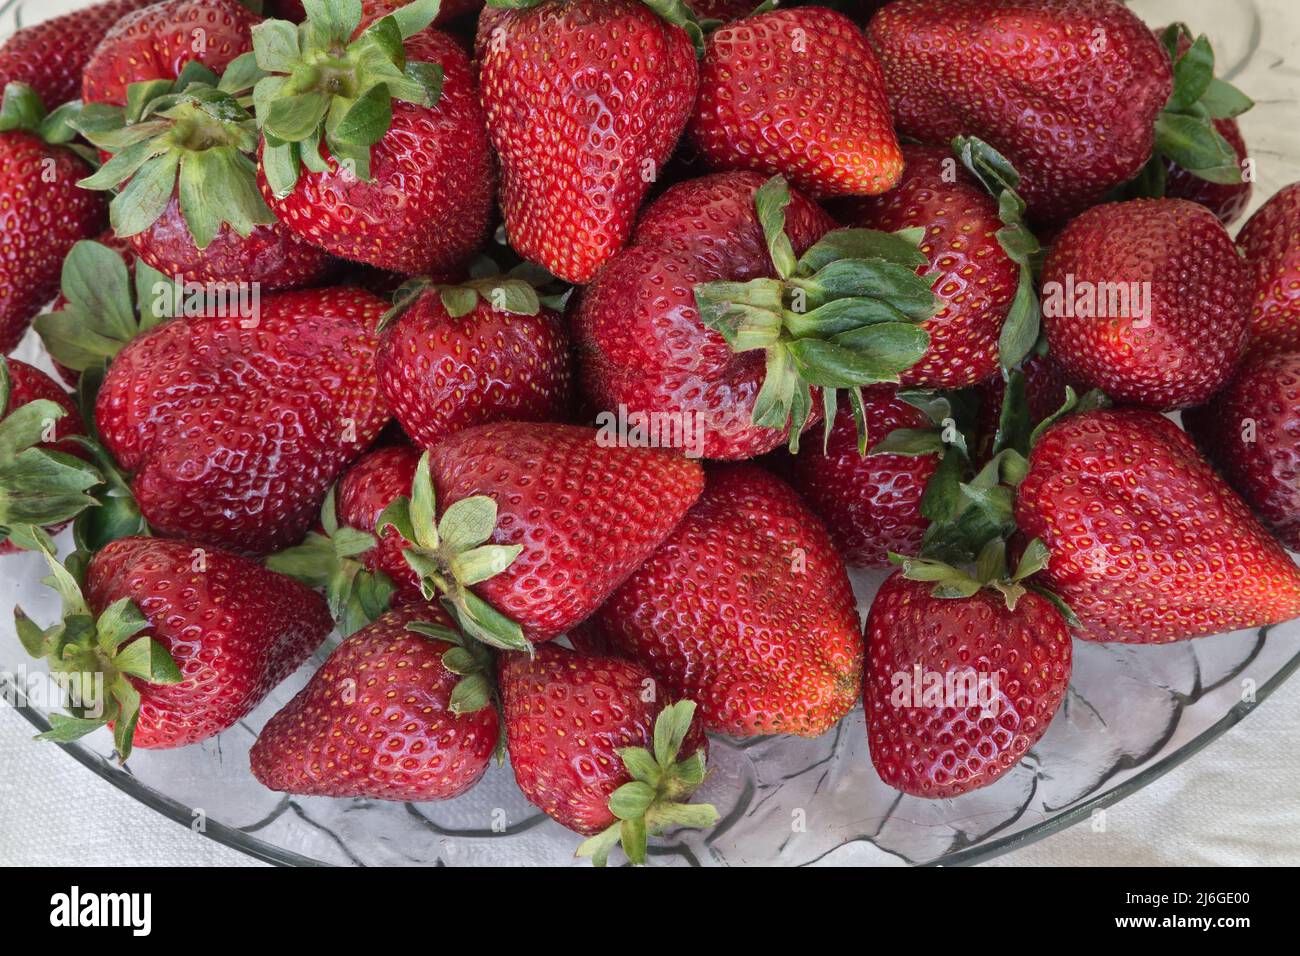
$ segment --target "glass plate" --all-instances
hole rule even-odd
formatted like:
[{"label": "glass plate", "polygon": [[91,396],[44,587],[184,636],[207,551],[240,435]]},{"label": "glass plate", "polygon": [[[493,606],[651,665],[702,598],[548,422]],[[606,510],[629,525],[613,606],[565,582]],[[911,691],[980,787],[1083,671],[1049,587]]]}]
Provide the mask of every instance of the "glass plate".
[{"label": "glass plate", "polygon": [[[1300,620],[1270,629],[1244,631],[1157,648],[1076,643],[1074,676],[1066,701],[1045,737],[1021,764],[994,785],[954,800],[926,801],[900,795],[880,783],[869,762],[861,707],[820,739],[715,740],[711,753],[713,770],[700,796],[718,805],[723,819],[712,831],[671,834],[651,849],[658,864],[721,865],[963,864],[977,862],[1085,820],[1104,826],[1102,810],[1187,759],[1244,717],[1300,666]],[[128,770],[117,766],[107,731],[64,748],[88,768],[166,816],[262,860],[284,864],[570,864],[578,838],[528,805],[515,786],[509,767],[492,767],[478,788],[455,800],[427,805],[289,797],[263,789],[249,773],[247,753],[259,729],[306,681],[329,647],[245,720],[218,738],[180,751],[137,751]],[[1300,179],[1300,106],[1296,98],[1300,31],[1290,0],[1145,0],[1131,5],[1150,25],[1163,25],[1176,17],[1211,35],[1224,74],[1258,101],[1241,124],[1259,170],[1253,209],[1285,183]],[[39,585],[43,564],[31,555],[4,557],[0,593],[0,691],[39,730],[47,729],[46,713],[58,707],[40,670],[29,667],[10,623],[16,602],[40,622],[53,619],[58,601]],[[0,32],[83,5],[76,0],[0,0]],[[857,574],[854,583],[864,611],[883,573]],[[16,355],[44,365],[39,344],[29,337]]]}]

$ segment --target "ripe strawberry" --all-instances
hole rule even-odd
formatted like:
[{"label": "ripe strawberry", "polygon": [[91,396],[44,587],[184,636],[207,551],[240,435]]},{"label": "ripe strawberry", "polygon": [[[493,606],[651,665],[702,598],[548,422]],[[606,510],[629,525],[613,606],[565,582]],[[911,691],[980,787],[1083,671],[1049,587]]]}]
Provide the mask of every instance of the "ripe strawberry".
[{"label": "ripe strawberry", "polygon": [[1249,318],[1251,351],[1283,352],[1300,349],[1300,182],[1282,188],[1254,214],[1241,230],[1238,240],[1249,268],[1251,297]]},{"label": "ripe strawberry", "polygon": [[699,92],[689,126],[690,136],[706,162],[715,169],[747,169],[784,176],[794,185],[815,195],[875,195],[891,189],[902,175],[904,161],[893,128],[880,65],[861,29],[841,13],[817,6],[765,12],[718,29],[709,36],[700,69]]},{"label": "ripe strawberry", "polygon": [[1094,207],[1070,223],[1055,240],[1042,272],[1043,326],[1051,352],[1069,376],[1120,401],[1168,410],[1202,403],[1224,385],[1240,359],[1246,344],[1249,302],[1249,272],[1223,226],[1207,208],[1184,200],[1137,200]]},{"label": "ripe strawberry", "polygon": [[65,147],[75,133],[63,123],[63,110],[47,116],[38,96],[28,87],[16,84],[6,88],[0,114],[0,207],[4,215],[4,241],[0,253],[0,354],[9,354],[20,341],[33,317],[54,297],[58,289],[61,262],[78,240],[92,237],[104,228],[105,204],[101,197],[76,187],[77,181],[90,174],[91,168],[75,151]]},{"label": "ripe strawberry", "polygon": [[1012,768],[1045,733],[1065,695],[1071,672],[1071,639],[1065,622],[1050,600],[1029,590],[1012,599],[973,580],[975,592],[959,597],[936,596],[933,575],[912,581],[900,570],[884,582],[871,606],[866,625],[868,660],[862,691],[872,763],[885,783],[909,795],[934,799],[954,797],[988,785]]},{"label": "ripe strawberry", "polygon": [[[843,402],[827,443],[808,442],[793,460],[789,475],[792,484],[824,522],[838,551],[849,566],[888,568],[890,552],[909,555],[918,553],[929,521],[922,515],[921,504],[927,484],[940,462],[940,453],[917,454],[861,453],[848,402]],[[882,385],[863,390],[863,404],[869,445],[876,445],[897,429],[927,430],[932,423],[923,411],[897,398],[893,387]]]},{"label": "ripe strawberry", "polygon": [[669,538],[614,594],[599,612],[599,624],[619,652],[642,663],[675,695],[697,701],[701,721],[707,730],[739,736],[782,733],[813,737],[826,731],[851,709],[859,694],[864,650],[856,604],[844,565],[823,525],[786,483],[752,465],[735,465],[710,471],[703,496]]},{"label": "ripe strawberry", "polygon": [[501,648],[520,650],[558,636],[591,615],[622,582],[658,547],[700,494],[704,479],[699,465],[667,451],[607,443],[596,430],[569,425],[501,422],[461,430],[431,451],[418,466],[409,498],[392,503],[380,520],[381,531],[390,524],[407,540],[406,561],[420,575],[423,595],[430,600],[439,595],[466,635]]},{"label": "ripe strawberry", "polygon": [[[588,398],[597,408],[661,417],[702,434],[705,457],[733,459],[754,457],[789,441],[796,449],[801,431],[836,406],[836,389],[844,388],[855,402],[856,387],[897,378],[924,353],[929,337],[915,325],[933,314],[936,303],[928,282],[914,273],[925,259],[908,239],[864,230],[838,230],[820,208],[776,177],[765,183],[757,173],[737,172],[709,176],[674,186],[646,209],[631,245],[613,258],[584,292],[572,318]],[[814,408],[813,390],[824,392]]]},{"label": "ripe strawberry", "polygon": [[[346,526],[371,532],[375,531],[384,512],[394,501],[410,494],[421,453],[408,444],[374,449],[345,472],[338,485],[336,506],[337,520]],[[413,599],[420,596],[420,576],[406,563],[403,553],[404,540],[394,527],[386,527],[378,534],[376,545],[361,556],[368,571],[385,573],[403,596]]]},{"label": "ripe strawberry", "polygon": [[53,107],[78,98],[81,92],[82,73],[93,52],[106,33],[125,15],[153,4],[158,0],[109,0],[24,27],[0,44],[0,89],[15,81],[32,87],[45,103]]},{"label": "ripe strawberry", "polygon": [[303,540],[334,480],[380,433],[390,418],[381,405],[373,361],[378,340],[374,329],[387,304],[360,289],[338,288],[285,293],[265,297],[251,317],[232,309],[164,322],[128,344],[114,358],[96,401],[96,421],[101,440],[121,468],[131,473],[131,489],[145,519],[157,534],[186,537],[247,553],[264,554]]},{"label": "ripe strawberry", "polygon": [[585,656],[553,645],[538,648],[535,656],[507,653],[500,662],[500,681],[508,748],[516,780],[528,800],[567,828],[590,837],[578,850],[578,856],[589,856],[597,866],[605,865],[610,850],[620,842],[631,863],[645,863],[647,835],[678,827],[708,828],[719,819],[713,806],[685,802],[705,778],[707,743],[689,701],[670,704],[662,698],[650,673],[634,663],[613,658]]},{"label": "ripe strawberry", "polygon": [[695,45],[702,44],[700,30],[684,5],[672,2],[649,5],[638,0],[542,0],[525,4],[496,0],[479,21],[480,80],[489,133],[501,163],[501,203],[510,246],[565,281],[585,284],[628,239],[644,196],[671,155],[689,117],[699,84]]},{"label": "ripe strawberry", "polygon": [[1184,411],[1182,416],[1185,427],[1208,457],[1272,533],[1290,550],[1300,551],[1300,487],[1295,480],[1300,467],[1300,353],[1256,353],[1238,371],[1230,383],[1205,406]]},{"label": "ripe strawberry", "polygon": [[84,424],[71,397],[47,374],[19,360],[0,357],[0,556],[36,546],[34,527],[52,532],[95,502],[85,493],[100,482],[99,474],[82,460],[88,456],[83,448],[68,438],[84,434]]},{"label": "ripe strawberry", "polygon": [[[363,12],[363,24],[367,25],[375,20],[380,19],[409,4],[412,0],[362,0]],[[267,11],[268,15],[298,23],[303,22],[307,17],[302,0],[270,0]],[[481,0],[446,0],[440,6],[438,13],[433,23],[439,25],[454,19],[462,14],[481,7]]]},{"label": "ripe strawberry", "polygon": [[495,276],[475,280],[465,285],[428,287],[383,333],[377,364],[383,394],[405,432],[421,447],[432,448],[453,433],[467,427],[499,420],[542,421],[561,419],[569,409],[572,387],[568,334],[560,314],[542,305],[535,289],[522,279]]},{"label": "ripe strawberry", "polygon": [[1300,615],[1300,571],[1228,486],[1199,455],[1191,439],[1166,418],[1147,410],[1127,408],[1092,411],[1065,418],[1049,428],[1031,450],[1028,472],[1018,490],[1014,516],[1024,536],[1041,539],[1051,553],[1044,579],[1078,617],[1077,636],[1091,640],[1157,644],[1279,622]]},{"label": "ripe strawberry", "polygon": [[1155,125],[1174,88],[1169,58],[1148,28],[1118,0],[900,0],[885,7],[871,19],[867,32],[880,58],[899,133],[931,145],[945,144],[960,134],[978,137],[1006,156],[1023,177],[1022,194],[1034,219],[1050,221],[1077,213],[1136,176],[1154,152]]},{"label": "ripe strawberry", "polygon": [[[268,21],[254,33],[259,58],[274,67],[256,86],[255,101],[264,132],[259,171],[260,190],[281,222],[298,236],[343,258],[410,275],[441,273],[463,266],[487,237],[492,211],[495,175],[473,72],[467,56],[449,36],[428,27],[438,4],[423,0],[358,32],[357,8],[344,0],[322,0],[318,21],[295,27],[285,21]],[[325,72],[307,65],[324,57],[340,65]],[[389,34],[389,25],[406,40],[399,46]],[[300,51],[296,56],[281,56],[284,48]]]},{"label": "ripe strawberry", "polygon": [[318,648],[333,627],[324,601],[306,588],[247,559],[190,541],[129,537],[111,543],[90,559],[82,585],[47,551],[55,585],[64,599],[64,622],[43,631],[16,610],[18,634],[29,654],[49,658],[53,670],[86,676],[102,674],[105,698],[97,701],[103,713],[86,713],[87,699],[71,718],[53,714],[46,738],[69,742],[106,724],[113,727],[119,756],[125,762],[134,746],[148,749],[181,747],[213,737],[241,720]]},{"label": "ripe strawberry", "polygon": [[123,17],[105,34],[86,65],[82,83],[82,99],[87,103],[104,103],[120,106],[126,105],[128,87],[136,82],[177,79],[187,64],[197,62],[219,74],[234,60],[251,49],[251,29],[260,19],[237,0],[164,0]]},{"label": "ripe strawberry", "polygon": [[453,798],[467,791],[482,779],[500,736],[498,712],[482,694],[482,706],[465,711],[466,695],[456,691],[470,682],[452,669],[458,665],[456,643],[427,634],[459,639],[440,608],[411,603],[393,611],[342,642],[301,691],[266,723],[249,755],[253,775],[267,788],[291,794],[423,802]]}]

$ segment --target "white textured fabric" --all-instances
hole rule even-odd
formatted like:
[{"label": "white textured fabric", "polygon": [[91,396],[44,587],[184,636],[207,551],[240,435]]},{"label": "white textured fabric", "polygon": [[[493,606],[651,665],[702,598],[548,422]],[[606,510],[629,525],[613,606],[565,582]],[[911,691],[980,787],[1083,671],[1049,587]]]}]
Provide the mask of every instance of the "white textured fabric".
[{"label": "white textured fabric", "polygon": [[[1300,864],[1300,832],[1296,796],[1300,791],[1300,748],[1295,745],[1295,729],[1300,726],[1300,679],[1292,679],[1244,721],[1205,750],[1143,790],[1107,810],[1103,832],[1087,822],[999,858],[991,865],[1221,865]],[[117,790],[55,747],[31,741],[31,727],[12,708],[0,707],[0,865],[257,865],[250,858],[184,828]]]}]

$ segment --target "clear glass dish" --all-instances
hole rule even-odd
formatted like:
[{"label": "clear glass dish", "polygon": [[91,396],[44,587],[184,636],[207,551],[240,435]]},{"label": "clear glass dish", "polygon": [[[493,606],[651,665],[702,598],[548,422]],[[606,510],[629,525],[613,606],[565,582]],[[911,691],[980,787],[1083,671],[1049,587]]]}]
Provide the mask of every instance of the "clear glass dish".
[{"label": "clear glass dish", "polygon": [[[772,738],[713,742],[710,776],[700,796],[718,805],[723,819],[712,831],[674,834],[651,849],[656,863],[684,865],[964,864],[978,862],[1088,819],[1182,762],[1242,719],[1300,666],[1300,620],[1270,629],[1244,631],[1163,647],[1127,647],[1077,643],[1074,675],[1068,698],[1046,736],[1019,766],[993,786],[957,799],[923,802],[884,787],[870,767],[861,707],[819,740]],[[493,767],[479,786],[457,800],[422,805],[287,797],[261,788],[248,771],[247,753],[263,723],[303,685],[328,648],[237,727],[202,745],[176,751],[137,751],[127,769],[115,763],[110,735],[103,731],[64,748],[86,767],[175,821],[260,859],[283,865],[571,864],[578,838],[531,807],[516,789],[509,767]],[[1134,0],[1132,8],[1153,26],[1181,19],[1213,39],[1221,72],[1258,101],[1241,123],[1260,177],[1251,210],[1286,183],[1300,179],[1300,26],[1289,0]],[[59,702],[22,652],[11,623],[15,603],[41,622],[57,613],[57,598],[40,586],[43,563],[32,555],[0,558],[0,694],[41,731]],[[0,0],[0,36],[21,25],[89,4],[77,0]],[[863,611],[883,575],[870,572],[854,578]],[[15,355],[45,365],[39,344],[29,338]]]}]

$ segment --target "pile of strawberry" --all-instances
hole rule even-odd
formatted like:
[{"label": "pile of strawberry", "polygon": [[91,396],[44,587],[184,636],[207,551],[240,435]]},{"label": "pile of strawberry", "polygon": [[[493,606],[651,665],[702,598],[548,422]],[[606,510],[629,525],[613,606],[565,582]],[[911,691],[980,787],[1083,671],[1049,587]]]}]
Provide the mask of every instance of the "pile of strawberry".
[{"label": "pile of strawberry", "polygon": [[[1072,640],[1168,643],[1300,617],[1300,471],[1300,183],[1277,194],[1231,239],[1255,177],[1236,119],[1252,101],[1216,76],[1210,43],[1180,24],[1152,31],[1116,0],[896,0],[852,9],[688,0],[369,0],[115,0],[20,31],[0,48],[1,343],[7,356],[32,324],[65,386],[20,360],[0,359],[0,547],[43,554],[65,615],[46,627],[17,612],[21,643],[87,694],[102,676],[106,700],[75,693],[47,736],[65,742],[108,725],[120,754],[203,742],[239,721],[338,630],[343,636],[307,686],[265,725],[250,758],[257,779],[286,793],[412,801],[447,799],[474,787],[503,747],[526,797],[586,840],[579,852],[602,864],[616,844],[642,863],[649,834],[715,823],[715,809],[688,801],[707,774],[706,734],[820,736],[863,699],[872,760],[884,782],[916,797],[953,797],[996,781],[1044,735],[1070,682]],[[846,567],[893,568],[861,622]],[[953,698],[971,676],[995,690],[991,701]],[[73,549],[60,559],[52,535],[70,524]]]}]

